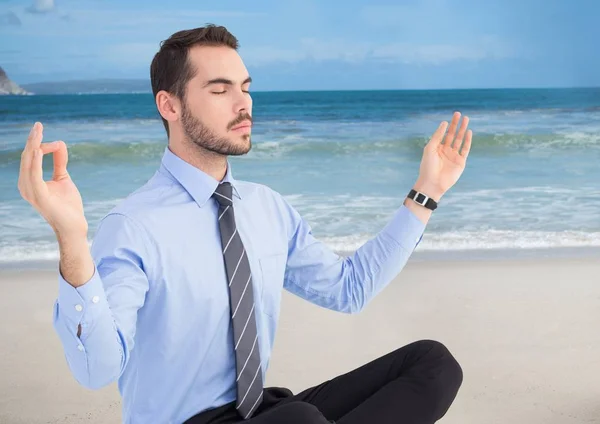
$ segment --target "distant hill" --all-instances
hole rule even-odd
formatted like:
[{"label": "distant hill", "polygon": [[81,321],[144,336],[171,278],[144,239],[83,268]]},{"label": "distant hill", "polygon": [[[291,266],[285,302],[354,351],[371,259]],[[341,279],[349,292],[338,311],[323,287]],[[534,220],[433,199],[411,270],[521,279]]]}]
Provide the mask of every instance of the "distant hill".
[{"label": "distant hill", "polygon": [[25,89],[24,89],[9,79],[5,71],[0,67],[0,95],[26,95],[31,94]]},{"label": "distant hill", "polygon": [[147,92],[151,94],[151,86],[149,80],[128,79],[101,79],[99,80],[79,80],[55,82],[44,82],[28,84],[24,84],[23,88],[35,94],[90,94],[131,93]]}]

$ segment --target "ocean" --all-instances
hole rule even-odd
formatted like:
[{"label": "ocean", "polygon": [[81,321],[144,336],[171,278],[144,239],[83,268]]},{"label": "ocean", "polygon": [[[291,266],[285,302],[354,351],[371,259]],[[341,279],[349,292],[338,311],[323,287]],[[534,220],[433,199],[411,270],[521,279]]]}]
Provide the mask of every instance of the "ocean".
[{"label": "ocean", "polygon": [[[600,88],[528,89],[296,92],[253,92],[254,106],[253,148],[247,156],[231,158],[235,178],[266,184],[283,194],[311,225],[315,236],[337,251],[351,252],[379,231],[403,201],[417,177],[423,147],[442,120],[449,120],[456,109],[469,116],[474,136],[467,168],[458,183],[448,192],[433,215],[417,251],[442,255],[459,252],[470,255],[506,249],[519,254],[565,248],[600,248]],[[118,202],[150,178],[158,167],[167,139],[150,93],[124,94],[0,96],[0,268],[15,262],[55,261],[59,256],[54,235],[43,219],[20,197],[17,187],[20,155],[30,128],[37,119],[44,124],[45,141],[64,140],[69,148],[69,172],[82,193],[91,239],[99,220]],[[44,163],[46,179],[51,176],[52,161],[48,156]]]}]

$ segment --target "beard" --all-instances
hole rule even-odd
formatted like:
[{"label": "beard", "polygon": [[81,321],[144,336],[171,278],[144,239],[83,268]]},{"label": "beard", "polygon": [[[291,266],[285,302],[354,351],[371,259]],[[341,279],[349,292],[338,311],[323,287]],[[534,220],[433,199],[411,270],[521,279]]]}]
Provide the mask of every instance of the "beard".
[{"label": "beard", "polygon": [[[182,109],[181,121],[183,130],[186,136],[195,145],[207,151],[221,155],[228,156],[236,156],[243,155],[249,152],[251,148],[251,139],[250,134],[246,134],[240,137],[241,141],[235,141],[226,137],[220,137],[207,127],[196,117],[191,112],[184,101]],[[245,120],[252,121],[252,118],[247,113],[243,113],[227,125],[229,129]]]}]

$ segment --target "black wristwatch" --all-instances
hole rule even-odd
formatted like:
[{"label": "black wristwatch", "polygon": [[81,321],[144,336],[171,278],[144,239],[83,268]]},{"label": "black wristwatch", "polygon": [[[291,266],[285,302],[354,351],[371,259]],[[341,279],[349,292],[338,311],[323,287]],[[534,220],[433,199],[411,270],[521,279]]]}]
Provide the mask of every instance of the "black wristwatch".
[{"label": "black wristwatch", "polygon": [[432,211],[436,209],[438,205],[437,202],[432,199],[426,195],[413,189],[412,188],[407,197],[414,201],[418,204],[427,208],[428,209],[432,210]]}]

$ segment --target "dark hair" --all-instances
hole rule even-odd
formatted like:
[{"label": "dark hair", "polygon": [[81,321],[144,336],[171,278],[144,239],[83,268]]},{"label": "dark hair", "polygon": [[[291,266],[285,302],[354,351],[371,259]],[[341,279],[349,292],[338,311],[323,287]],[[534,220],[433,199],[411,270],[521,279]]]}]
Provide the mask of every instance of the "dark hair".
[{"label": "dark hair", "polygon": [[[196,71],[188,61],[188,53],[190,48],[194,46],[226,46],[238,50],[238,40],[224,27],[211,24],[203,27],[179,31],[171,35],[168,39],[161,42],[159,51],[155,54],[150,67],[150,76],[154,99],[159,91],[164,90],[174,95],[181,100],[185,100],[185,92],[188,81],[194,76]],[[162,118],[168,136],[169,134],[168,122]]]}]

